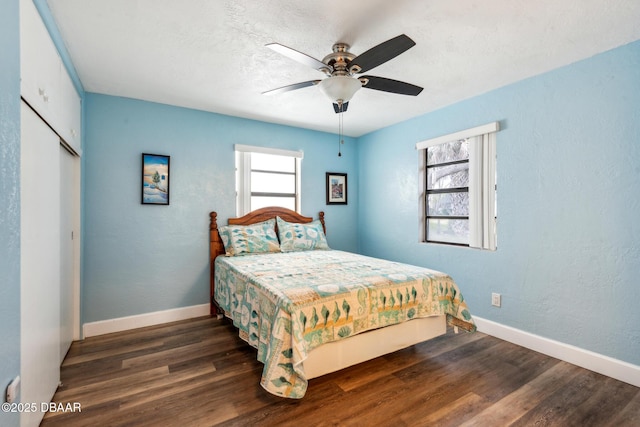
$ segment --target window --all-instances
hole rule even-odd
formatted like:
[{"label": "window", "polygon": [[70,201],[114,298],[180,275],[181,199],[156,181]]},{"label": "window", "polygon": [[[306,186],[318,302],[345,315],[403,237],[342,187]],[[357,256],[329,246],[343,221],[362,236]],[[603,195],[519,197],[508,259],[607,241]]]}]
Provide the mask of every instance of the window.
[{"label": "window", "polygon": [[469,244],[469,165],[468,140],[464,139],[435,145],[426,149],[426,204],[427,208],[426,219],[427,228],[426,233],[427,241],[436,242],[444,242],[456,244]]},{"label": "window", "polygon": [[253,210],[268,206],[279,206],[300,212],[300,171],[302,152],[250,146],[235,144],[236,156],[236,178],[237,214],[241,216]]},{"label": "window", "polygon": [[421,227],[422,241],[432,243],[440,243],[496,250],[496,226],[497,220],[496,209],[496,144],[495,136],[498,129],[498,122],[420,142],[415,147],[420,150],[421,178]]}]

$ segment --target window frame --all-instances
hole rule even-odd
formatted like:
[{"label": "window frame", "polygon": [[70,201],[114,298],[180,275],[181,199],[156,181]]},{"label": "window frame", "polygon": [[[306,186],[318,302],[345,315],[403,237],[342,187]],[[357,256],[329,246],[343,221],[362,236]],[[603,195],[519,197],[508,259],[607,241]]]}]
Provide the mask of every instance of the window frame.
[{"label": "window frame", "polygon": [[[428,165],[428,150],[439,145],[440,144],[435,145],[432,145],[424,149],[424,162],[425,166],[424,181],[424,189],[425,187],[424,196],[425,212],[424,219],[424,241],[428,243],[447,244],[451,245],[468,247],[469,243],[462,243],[450,241],[430,240],[428,236],[429,219],[465,220],[470,221],[470,212],[467,216],[461,215],[451,215],[447,216],[443,215],[429,215],[429,195],[438,194],[469,193],[469,186],[463,187],[457,187],[442,189],[428,189],[428,170],[432,168],[449,166],[459,164],[470,164],[470,158]],[[440,143],[445,144],[446,142]]]},{"label": "window frame", "polygon": [[[303,152],[266,147],[235,144],[234,147],[236,159],[236,216],[243,216],[251,211],[251,196],[274,197],[294,197],[295,211],[300,213],[301,203],[301,161],[303,158]],[[274,174],[278,174],[295,175],[295,188],[294,193],[264,192],[251,192],[251,172],[258,172]],[[251,153],[267,154],[290,157],[295,161],[294,172],[290,172],[252,169],[251,164]]]},{"label": "window frame", "polygon": [[[499,122],[492,123],[418,142],[415,147],[419,151],[420,195],[420,241],[425,243],[450,245],[489,250],[497,250],[497,215],[496,196],[497,192],[496,175],[497,152],[496,147],[496,134],[499,130]],[[428,194],[434,194],[434,191],[427,191],[427,148],[450,142],[465,139],[469,141],[469,235],[469,243],[447,242],[428,240]],[[451,216],[446,219],[457,219]],[[447,193],[453,192],[448,189]]]}]

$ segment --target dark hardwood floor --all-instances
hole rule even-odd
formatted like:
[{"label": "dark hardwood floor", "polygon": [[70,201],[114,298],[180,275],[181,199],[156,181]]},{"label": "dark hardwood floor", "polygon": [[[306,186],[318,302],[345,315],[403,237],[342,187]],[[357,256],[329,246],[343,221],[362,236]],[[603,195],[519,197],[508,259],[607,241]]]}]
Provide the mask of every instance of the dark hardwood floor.
[{"label": "dark hardwood floor", "polygon": [[327,426],[640,426],[640,388],[629,385],[481,333],[449,332],[444,336],[311,381],[306,396],[300,400],[282,399],[269,394],[259,386],[262,366],[255,358],[256,352],[237,337],[236,329],[226,321],[206,317],[97,337],[73,343],[62,367],[62,384],[54,397],[54,403],[81,404],[81,412],[48,412],[41,426],[268,426],[272,425]]}]

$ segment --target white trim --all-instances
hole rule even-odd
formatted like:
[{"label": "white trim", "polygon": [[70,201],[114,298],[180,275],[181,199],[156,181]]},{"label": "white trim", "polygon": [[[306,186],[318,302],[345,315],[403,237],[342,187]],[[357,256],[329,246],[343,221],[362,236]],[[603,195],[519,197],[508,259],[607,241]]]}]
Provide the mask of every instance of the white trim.
[{"label": "white trim", "polygon": [[203,316],[210,314],[210,304],[198,305],[148,313],[87,323],[83,324],[83,334],[84,338],[100,335],[160,324]]},{"label": "white trim", "polygon": [[287,150],[267,147],[253,146],[246,145],[240,144],[234,144],[234,151],[245,152],[255,152],[265,154],[277,155],[293,157],[298,158],[303,158],[303,151]]},{"label": "white trim", "polygon": [[546,338],[475,316],[473,318],[479,331],[484,333],[567,362],[635,386],[640,388],[640,366],[629,363],[564,343]]},{"label": "white trim", "polygon": [[416,150],[425,149],[432,146],[448,142],[455,141],[467,138],[490,133],[499,131],[499,122],[496,121],[480,126],[457,132],[436,137],[416,143]]}]

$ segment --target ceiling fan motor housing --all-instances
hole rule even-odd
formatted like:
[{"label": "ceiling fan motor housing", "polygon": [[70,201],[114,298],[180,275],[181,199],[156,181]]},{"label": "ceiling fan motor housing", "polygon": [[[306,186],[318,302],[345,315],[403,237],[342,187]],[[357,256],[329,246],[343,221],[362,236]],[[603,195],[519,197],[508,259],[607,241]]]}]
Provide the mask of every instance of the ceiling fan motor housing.
[{"label": "ceiling fan motor housing", "polygon": [[348,51],[350,47],[347,43],[335,43],[332,48],[332,52],[323,58],[322,62],[330,66],[333,71],[328,75],[335,76],[351,76],[352,74],[348,67],[350,62],[355,58],[354,54]]}]

